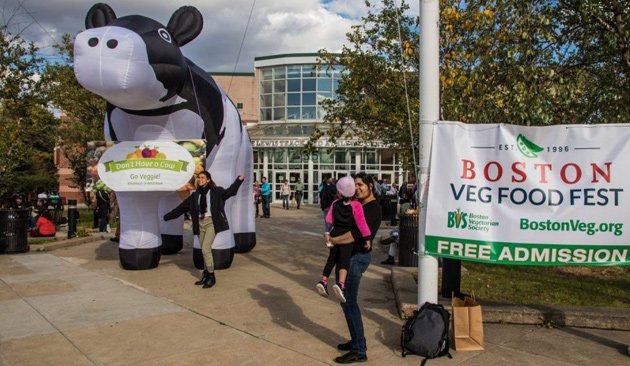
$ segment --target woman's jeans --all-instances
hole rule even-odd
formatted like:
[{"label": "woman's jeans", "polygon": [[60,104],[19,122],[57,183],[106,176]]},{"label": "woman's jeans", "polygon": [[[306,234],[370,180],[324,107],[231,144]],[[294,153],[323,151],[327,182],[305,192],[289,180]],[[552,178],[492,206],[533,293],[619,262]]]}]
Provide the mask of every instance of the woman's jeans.
[{"label": "woman's jeans", "polygon": [[[360,309],[357,301],[359,287],[362,275],[367,269],[371,261],[371,253],[359,253],[352,256],[345,284],[346,286],[345,292],[346,302],[341,304],[350,334],[352,345],[352,350],[359,354],[366,354],[367,349],[362,319]],[[339,274],[337,269],[336,273],[337,279]]]},{"label": "woman's jeans", "polygon": [[289,195],[282,195],[282,198],[283,208],[288,209],[289,209]]}]

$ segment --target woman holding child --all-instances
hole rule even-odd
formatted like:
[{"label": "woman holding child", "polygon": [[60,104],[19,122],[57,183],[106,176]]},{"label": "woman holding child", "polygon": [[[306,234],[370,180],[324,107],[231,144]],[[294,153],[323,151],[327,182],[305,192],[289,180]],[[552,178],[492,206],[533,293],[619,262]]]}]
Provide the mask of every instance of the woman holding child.
[{"label": "woman holding child", "polygon": [[[347,323],[351,340],[336,346],[340,350],[349,352],[336,358],[334,362],[344,364],[367,361],[367,349],[360,309],[357,301],[360,282],[363,274],[367,269],[371,261],[371,252],[372,248],[369,244],[377,233],[381,222],[381,208],[373,195],[374,183],[373,178],[362,171],[356,175],[354,179],[356,191],[355,197],[362,204],[364,218],[370,232],[370,238],[365,238],[361,232],[356,228],[342,235],[328,238],[333,245],[352,245],[353,247],[343,292],[346,301],[341,304]],[[336,277],[339,278],[339,268],[336,268]]]}]

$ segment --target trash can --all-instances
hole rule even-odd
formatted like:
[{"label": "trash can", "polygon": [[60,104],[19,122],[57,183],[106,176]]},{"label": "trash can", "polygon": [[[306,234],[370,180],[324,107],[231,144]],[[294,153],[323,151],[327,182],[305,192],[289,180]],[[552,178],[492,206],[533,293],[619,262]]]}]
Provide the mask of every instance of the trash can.
[{"label": "trash can", "polygon": [[30,220],[30,209],[26,208],[22,209],[0,209],[0,253],[12,253],[27,252],[29,251],[28,240],[28,232]]},{"label": "trash can", "polygon": [[442,297],[447,298],[451,298],[454,293],[456,297],[460,295],[461,275],[461,260],[450,259],[448,258],[442,258],[442,276],[441,293]]},{"label": "trash can", "polygon": [[418,266],[418,258],[416,253],[418,249],[418,214],[399,214],[399,246],[398,257],[399,266],[409,267]]}]

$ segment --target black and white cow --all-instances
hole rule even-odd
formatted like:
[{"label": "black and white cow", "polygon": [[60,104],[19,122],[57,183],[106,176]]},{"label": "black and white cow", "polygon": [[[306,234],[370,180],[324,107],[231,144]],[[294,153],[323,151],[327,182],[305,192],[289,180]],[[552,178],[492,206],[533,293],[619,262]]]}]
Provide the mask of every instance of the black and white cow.
[{"label": "black and white cow", "polygon": [[[106,140],[128,141],[202,139],[207,140],[207,154],[206,167],[218,185],[226,187],[240,174],[246,178],[237,195],[226,202],[225,210],[231,229],[218,234],[213,245],[215,268],[221,269],[230,267],[235,252],[247,252],[255,246],[255,231],[252,198],[252,186],[253,172],[251,143],[234,105],[211,77],[182,54],[180,48],[198,36],[203,26],[202,16],[196,8],[188,6],[177,9],[166,27],[155,20],[139,15],[132,15],[118,18],[109,5],[98,3],[89,10],[86,17],[86,30],[76,36],[74,48],[75,75],[82,86],[108,101],[105,129]],[[157,267],[161,254],[174,254],[182,249],[183,218],[166,222],[160,218],[180,202],[179,194],[160,192],[117,192],[121,218],[120,261],[124,269],[145,269]],[[200,248],[195,239],[194,262],[199,269],[203,266]]]}]

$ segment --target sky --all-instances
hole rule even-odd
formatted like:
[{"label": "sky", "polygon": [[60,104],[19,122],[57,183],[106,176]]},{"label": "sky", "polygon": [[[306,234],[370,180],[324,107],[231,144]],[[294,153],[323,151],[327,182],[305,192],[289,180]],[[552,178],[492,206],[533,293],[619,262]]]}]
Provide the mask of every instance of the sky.
[{"label": "sky", "polygon": [[[137,14],[152,18],[166,25],[174,11],[184,5],[195,6],[204,16],[204,26],[200,35],[182,48],[184,55],[208,72],[254,72],[254,57],[291,53],[312,53],[324,48],[333,52],[339,52],[346,41],[346,33],[368,12],[363,0],[174,0],[170,1],[150,0],[99,0],[111,6],[118,17]],[[74,0],[0,0],[0,24],[8,24],[13,33],[20,32],[23,38],[36,44],[43,54],[54,60],[55,49],[51,46],[59,42],[64,33],[76,34],[84,29],[85,17],[90,7],[98,1]],[[248,19],[253,5],[253,12],[248,26]],[[240,56],[238,50],[244,42]]]}]

